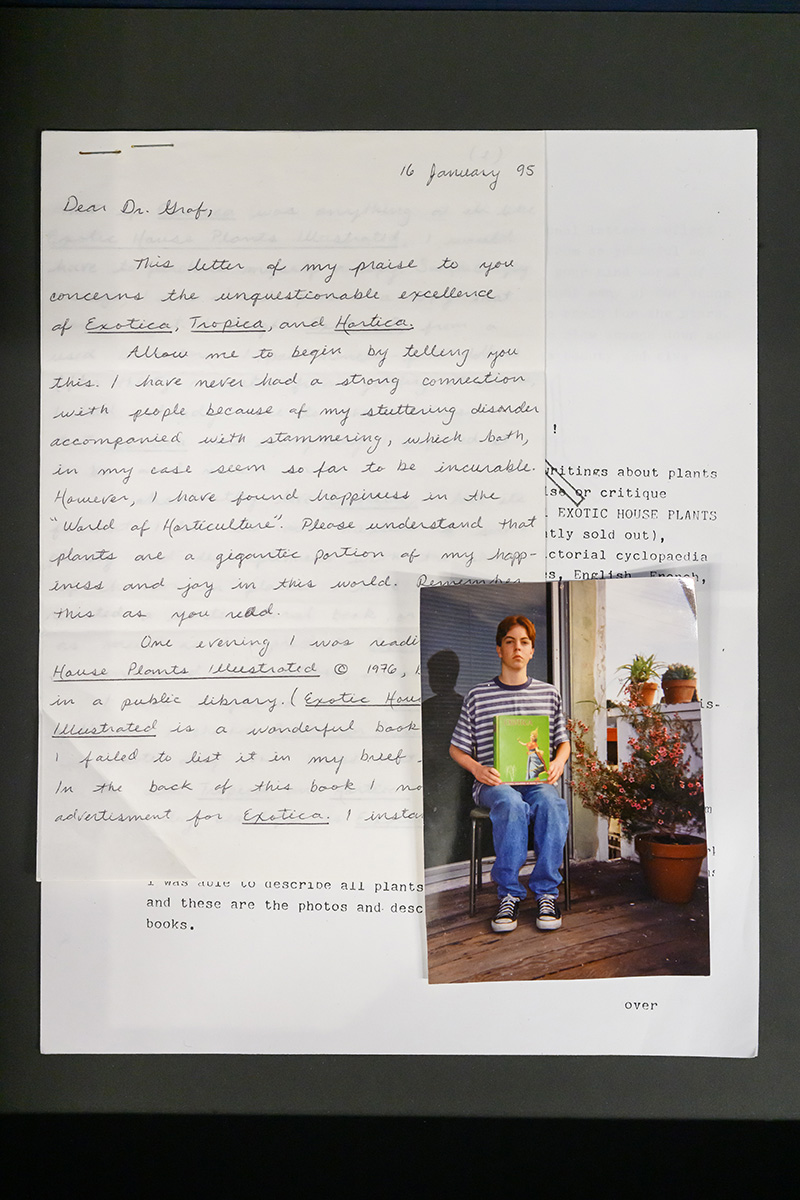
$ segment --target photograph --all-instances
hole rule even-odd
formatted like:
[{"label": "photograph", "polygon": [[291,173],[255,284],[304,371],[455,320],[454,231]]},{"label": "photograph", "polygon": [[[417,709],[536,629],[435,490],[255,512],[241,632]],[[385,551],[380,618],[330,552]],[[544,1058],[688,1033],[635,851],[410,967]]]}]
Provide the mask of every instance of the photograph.
[{"label": "photograph", "polygon": [[458,584],[420,589],[425,887],[429,983],[446,983],[706,975],[710,973],[706,832],[695,588],[692,577],[646,577],[501,584]]}]

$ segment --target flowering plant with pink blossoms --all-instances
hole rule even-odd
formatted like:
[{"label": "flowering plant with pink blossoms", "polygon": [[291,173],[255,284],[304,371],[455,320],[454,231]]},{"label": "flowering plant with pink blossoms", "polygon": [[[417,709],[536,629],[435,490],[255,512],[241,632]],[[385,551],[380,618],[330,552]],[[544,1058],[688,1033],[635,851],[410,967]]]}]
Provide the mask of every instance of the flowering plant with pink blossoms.
[{"label": "flowering plant with pink blossoms", "polygon": [[573,747],[571,763],[573,787],[584,805],[600,816],[617,819],[626,838],[647,832],[669,842],[679,841],[678,827],[702,830],[704,826],[704,795],[702,771],[692,772],[687,765],[687,745],[685,724],[673,714],[666,715],[658,707],[622,707],[621,713],[635,731],[629,741],[630,760],[616,767],[600,760],[587,742],[588,726],[579,720],[568,721]]}]

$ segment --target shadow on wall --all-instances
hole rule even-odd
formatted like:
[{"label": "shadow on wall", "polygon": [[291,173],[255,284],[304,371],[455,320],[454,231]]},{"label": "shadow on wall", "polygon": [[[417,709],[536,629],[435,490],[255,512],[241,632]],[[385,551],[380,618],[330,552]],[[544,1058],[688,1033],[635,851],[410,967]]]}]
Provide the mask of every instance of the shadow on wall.
[{"label": "shadow on wall", "polygon": [[431,655],[427,662],[429,686],[434,695],[422,702],[423,788],[425,832],[424,845],[426,867],[467,860],[470,852],[470,831],[469,814],[472,804],[472,777],[453,761],[449,753],[451,737],[459,716],[464,697],[455,690],[460,668],[459,656],[453,650],[443,649]]}]

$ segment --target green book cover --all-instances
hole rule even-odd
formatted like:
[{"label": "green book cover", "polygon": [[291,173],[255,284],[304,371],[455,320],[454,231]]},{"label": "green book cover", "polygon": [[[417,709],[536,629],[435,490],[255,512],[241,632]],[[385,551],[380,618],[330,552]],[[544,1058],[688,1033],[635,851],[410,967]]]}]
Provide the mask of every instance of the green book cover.
[{"label": "green book cover", "polygon": [[499,771],[503,783],[520,784],[546,781],[549,768],[549,717],[540,715],[509,714],[494,716],[494,767]]}]

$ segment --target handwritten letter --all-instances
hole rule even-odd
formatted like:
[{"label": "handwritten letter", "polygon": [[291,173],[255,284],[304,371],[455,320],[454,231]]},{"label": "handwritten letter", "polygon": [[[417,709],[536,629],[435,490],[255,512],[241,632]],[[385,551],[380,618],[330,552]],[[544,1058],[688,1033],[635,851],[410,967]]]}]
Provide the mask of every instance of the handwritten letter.
[{"label": "handwritten letter", "polygon": [[452,581],[496,582],[543,577],[544,491],[543,293],[544,285],[543,136],[523,133],[95,133],[48,133],[43,156],[42,583],[40,865],[41,878],[239,877],[277,860],[313,870],[337,855],[386,854],[385,828],[418,827],[421,810],[417,588]]},{"label": "handwritten letter", "polygon": [[[348,724],[352,716],[362,741],[331,733],[314,735],[312,750],[302,734],[284,736],[301,769],[305,757],[347,754],[337,772],[335,762],[312,764],[319,782],[355,781],[356,760],[363,751],[409,755],[404,761],[364,764],[374,789],[356,802],[346,792],[317,794],[314,807],[300,809],[298,793],[235,800],[243,810],[274,812],[294,803],[297,810],[339,815],[339,843],[321,867],[314,846],[325,847],[335,829],[276,828],[273,824],[244,829],[263,857],[249,878],[173,878],[168,871],[141,882],[50,881],[42,887],[42,1048],[45,1053],[475,1054],[475,1013],[493,1005],[504,1017],[481,1026],[480,1053],[505,1054],[748,1056],[756,1052],[758,1007],[758,770],[753,705],[742,698],[756,693],[756,134],[747,131],[548,132],[547,320],[549,482],[546,573],[529,560],[506,568],[508,577],[616,580],[625,573],[650,576],[695,574],[699,641],[711,909],[711,976],[659,974],[657,946],[642,957],[592,912],[592,900],[575,895],[572,914],[565,914],[565,938],[593,936],[592,955],[623,960],[625,976],[432,987],[425,981],[422,862],[415,814],[420,794],[390,789],[415,783],[417,733],[376,728],[408,726],[415,712],[406,708],[236,710],[233,705],[194,709],[210,717],[202,735],[173,735],[184,759],[224,749],[216,724]],[[301,578],[314,569],[319,591],[302,594],[310,619],[325,620],[324,630],[311,632],[300,614],[294,646],[277,651],[271,641],[267,662],[316,661],[327,677],[315,681],[201,681],[212,696],[285,698],[288,687],[340,696],[344,687],[374,703],[411,694],[417,649],[386,645],[407,628],[399,621],[406,571],[388,567],[400,585],[360,598],[365,611],[375,605],[374,616],[346,623],[334,614],[344,599],[322,582],[322,564],[290,569]],[[59,657],[46,646],[45,696],[51,721],[78,720],[49,697],[68,700],[84,692],[82,720],[95,715],[91,699],[111,696],[148,697],[169,689],[183,697],[191,684],[49,683],[55,662],[148,662],[136,645],[120,652],[96,619],[90,637],[48,614],[56,597],[45,592],[48,639],[56,628],[63,640]],[[426,186],[431,163],[457,166],[458,134],[444,135],[423,157],[405,141],[400,163],[414,162],[416,175],[392,176],[392,208],[405,203],[405,183],[416,183],[432,205],[454,203],[452,192],[437,200],[433,188],[461,186],[443,176]],[[91,795],[55,796],[65,753],[148,747],[155,742],[44,741],[50,814],[86,811]],[[427,554],[476,549],[472,578],[504,576],[499,565],[488,568],[496,540],[478,534],[396,533]],[[525,519],[508,495],[504,506],[490,500],[463,502],[464,509],[478,508],[485,530],[504,532],[488,521]],[[195,642],[233,634],[210,630],[208,617],[186,622],[178,629],[166,622],[174,645],[162,655],[195,643],[176,640],[188,629]],[[474,480],[457,493],[509,490],[522,478],[510,475]],[[527,193],[508,203],[520,237],[532,237]],[[529,913],[512,936],[531,949],[554,935],[537,931]],[[574,857],[605,857],[600,837],[575,839]],[[248,662],[244,647],[217,648],[202,662]],[[353,647],[328,647],[329,659],[300,639],[351,638]],[[52,514],[52,497],[65,481],[44,474],[46,531]],[[263,618],[264,632],[249,635],[290,639],[289,624]],[[444,331],[422,334],[420,343],[462,347],[461,339]],[[110,135],[81,136],[74,149],[114,148]],[[507,546],[531,553],[531,532],[511,528]],[[340,214],[340,236],[374,226],[377,215],[349,222]],[[461,863],[451,882],[460,889],[467,921],[468,863]],[[446,576],[419,558],[408,573],[414,585],[419,575]],[[46,250],[45,267],[90,255]],[[62,226],[51,186],[45,229]],[[240,546],[262,550],[279,542],[269,531]],[[201,534],[181,534],[179,553],[196,553]],[[163,717],[172,725],[196,723],[183,706]],[[239,739],[260,755],[271,753],[266,736]],[[479,192],[469,205],[487,206],[505,184]],[[74,158],[64,158],[68,190],[78,195]],[[425,511],[431,502],[399,504],[399,519]],[[199,779],[201,769],[181,761],[176,781]],[[169,613],[214,602],[188,597],[169,606]],[[378,568],[351,564],[353,579],[380,575]],[[286,779],[270,762],[253,779]],[[456,418],[464,438],[483,417]],[[607,669],[612,673],[626,653],[608,649]],[[453,442],[447,462],[463,462],[467,453]],[[114,461],[119,452],[88,455],[98,466]],[[220,487],[220,477],[192,480],[201,489]],[[387,440],[395,437],[400,418],[385,418]],[[64,374],[78,369],[77,360],[44,370]],[[347,664],[348,674],[336,677],[323,662]],[[116,782],[117,766],[91,765]],[[348,544],[345,530],[319,546]],[[218,503],[196,506],[196,517],[217,511]],[[241,577],[267,578],[267,566],[254,575],[245,563]],[[372,151],[365,158],[365,179],[378,161]],[[267,481],[242,481],[251,492],[266,488]],[[142,569],[124,580],[161,578]],[[220,843],[224,821],[203,844]],[[74,547],[91,546],[88,534],[75,535]],[[47,344],[67,353],[67,335]],[[443,432],[427,417],[419,432]],[[215,339],[241,347],[246,335]],[[573,696],[572,716],[589,711]],[[94,655],[66,643],[82,638]],[[157,512],[163,525],[178,505]],[[295,839],[309,852],[301,867]],[[234,427],[248,434],[262,419]],[[464,251],[443,249],[465,265]],[[188,482],[171,480],[170,497]],[[149,710],[128,706],[134,721]],[[92,842],[84,835],[83,870]],[[187,562],[197,580],[204,564]],[[67,783],[92,768],[75,767]],[[524,336],[530,353],[535,322]],[[94,339],[92,346],[107,346],[114,338]],[[657,643],[635,644],[646,655]],[[140,380],[153,363],[138,364]],[[518,241],[512,254],[517,265],[522,255]],[[304,427],[322,430],[321,417]],[[218,579],[212,554],[210,581]],[[70,578],[96,578],[79,574],[77,563]]]}]

